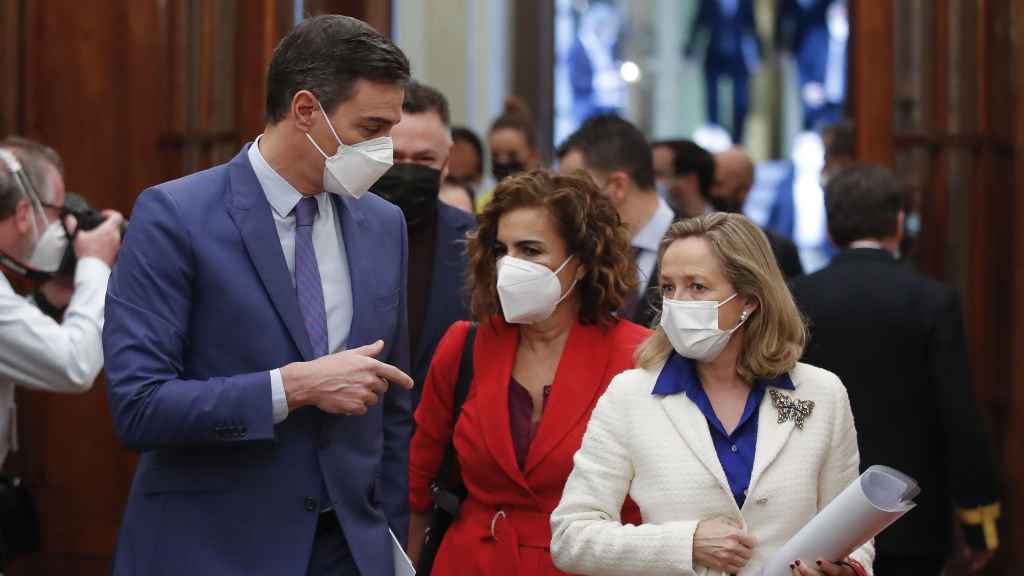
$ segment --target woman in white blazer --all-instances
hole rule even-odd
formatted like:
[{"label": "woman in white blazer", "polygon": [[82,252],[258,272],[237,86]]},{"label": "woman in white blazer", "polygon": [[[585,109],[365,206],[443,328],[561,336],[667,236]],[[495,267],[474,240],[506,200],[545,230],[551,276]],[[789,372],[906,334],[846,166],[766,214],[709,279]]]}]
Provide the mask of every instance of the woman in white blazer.
[{"label": "woman in white blazer", "polygon": [[[551,552],[556,567],[567,572],[594,575],[690,575],[755,574],[778,549],[860,474],[855,426],[845,388],[834,374],[799,362],[807,333],[765,236],[758,227],[741,215],[718,213],[674,223],[661,246],[660,283],[664,298],[660,327],[637,352],[637,368],[615,377],[594,411],[558,508],[553,511]],[[794,575],[864,576],[872,573],[873,545],[869,542],[845,558],[792,558],[790,567]],[[623,525],[618,514],[627,494],[640,506],[643,525]]]}]

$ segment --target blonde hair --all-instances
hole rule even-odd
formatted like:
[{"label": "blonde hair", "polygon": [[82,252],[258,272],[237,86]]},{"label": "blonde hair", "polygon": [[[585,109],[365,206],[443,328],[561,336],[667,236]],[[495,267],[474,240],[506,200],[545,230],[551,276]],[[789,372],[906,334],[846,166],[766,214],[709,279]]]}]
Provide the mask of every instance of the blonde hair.
[{"label": "blonde hair", "polygon": [[[795,304],[764,233],[746,217],[738,214],[714,213],[680,221],[673,224],[660,244],[659,261],[673,242],[690,237],[706,239],[722,268],[726,277],[740,296],[757,303],[758,308],[746,323],[737,371],[744,380],[751,382],[756,378],[771,378],[790,372],[801,356],[807,339],[806,326]],[[674,350],[661,325],[636,351],[636,363],[641,368],[650,369],[664,362]]]}]

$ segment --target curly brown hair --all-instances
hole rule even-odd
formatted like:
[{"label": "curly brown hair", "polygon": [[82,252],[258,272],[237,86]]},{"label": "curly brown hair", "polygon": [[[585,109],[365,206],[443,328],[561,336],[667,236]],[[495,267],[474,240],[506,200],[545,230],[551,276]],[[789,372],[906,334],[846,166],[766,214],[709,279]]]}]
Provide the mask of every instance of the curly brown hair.
[{"label": "curly brown hair", "polygon": [[616,321],[615,314],[638,284],[635,263],[631,257],[630,234],[614,207],[590,179],[539,170],[508,177],[498,185],[491,200],[477,218],[477,229],[468,235],[467,247],[469,258],[468,288],[472,315],[477,321],[486,321],[501,311],[496,285],[496,246],[499,220],[505,214],[518,208],[539,207],[546,209],[558,225],[558,232],[568,249],[585,269],[585,274],[576,285],[580,300],[580,321],[585,324],[610,325]]}]

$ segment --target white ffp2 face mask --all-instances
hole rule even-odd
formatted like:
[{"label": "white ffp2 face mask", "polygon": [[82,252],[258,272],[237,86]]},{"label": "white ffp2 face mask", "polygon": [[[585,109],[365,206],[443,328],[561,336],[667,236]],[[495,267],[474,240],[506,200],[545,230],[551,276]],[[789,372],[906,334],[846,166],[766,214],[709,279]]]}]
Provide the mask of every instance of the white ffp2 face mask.
[{"label": "white ffp2 face mask", "polygon": [[26,265],[30,268],[37,271],[51,273],[59,270],[68,245],[68,239],[65,229],[60,221],[53,221],[46,226],[36,240],[33,250]]},{"label": "white ffp2 face mask", "polygon": [[357,199],[362,197],[369,189],[393,164],[393,143],[391,137],[381,137],[361,142],[351,146],[345,144],[341,141],[322,106],[317,102],[329,128],[338,143],[337,152],[329,157],[307,132],[306,137],[325,159],[324,188],[327,192],[341,195],[347,194]]},{"label": "white ffp2 face mask", "polygon": [[734,294],[722,302],[712,301],[689,301],[664,299],[661,320],[661,325],[673,347],[680,356],[698,361],[709,362],[718,357],[727,345],[733,333],[745,323],[749,315],[745,310],[737,325],[730,330],[720,330],[719,325],[719,308],[735,298],[738,294]]},{"label": "white ffp2 face mask", "polygon": [[532,324],[545,320],[551,316],[557,307],[571,292],[576,284],[576,279],[564,294],[561,293],[561,284],[557,276],[574,256],[570,256],[554,271],[543,265],[510,256],[504,256],[497,262],[497,289],[504,317],[508,324]]}]

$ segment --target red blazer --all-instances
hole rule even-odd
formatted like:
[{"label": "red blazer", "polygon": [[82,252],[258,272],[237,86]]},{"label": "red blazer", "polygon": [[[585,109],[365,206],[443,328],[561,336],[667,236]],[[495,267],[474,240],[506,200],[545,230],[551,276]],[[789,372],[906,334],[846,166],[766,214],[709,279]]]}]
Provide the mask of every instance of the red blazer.
[{"label": "red blazer", "polygon": [[[454,433],[458,462],[469,495],[446,535],[432,570],[435,575],[560,574],[551,561],[549,516],[558,503],[595,404],[614,376],[632,367],[635,348],[651,332],[625,320],[605,328],[576,324],[572,329],[556,373],[549,398],[523,469],[517,464],[512,441],[508,401],[510,383],[520,329],[497,319],[480,325],[475,343],[475,374]],[[451,435],[452,401],[468,324],[460,321],[450,328],[438,346],[424,386],[422,399],[416,414],[417,429],[410,447],[410,500],[413,511],[425,514],[431,506],[429,485],[439,466]],[[639,512],[630,503],[624,512],[624,522],[640,523]]]}]

